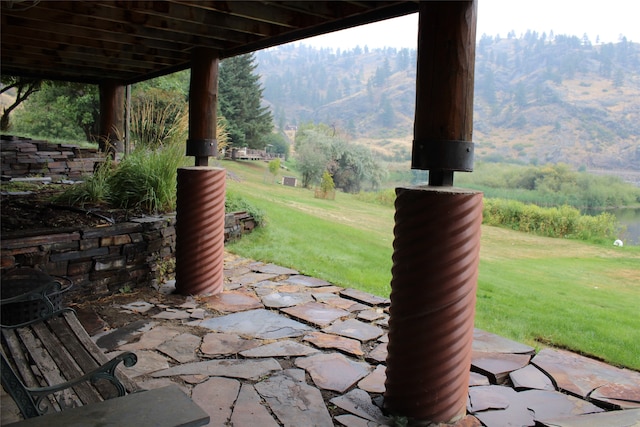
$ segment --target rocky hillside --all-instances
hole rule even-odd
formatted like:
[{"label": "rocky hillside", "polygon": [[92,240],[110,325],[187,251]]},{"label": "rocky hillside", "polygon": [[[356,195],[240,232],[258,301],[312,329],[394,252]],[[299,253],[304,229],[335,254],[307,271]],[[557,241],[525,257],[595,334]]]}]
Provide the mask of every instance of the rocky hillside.
[{"label": "rocky hillside", "polygon": [[[498,39],[484,36],[479,40],[476,55],[474,134],[478,158],[488,161],[513,161],[528,163],[566,162],[578,168],[629,171],[640,171],[640,45],[622,40],[615,44],[595,45],[574,36],[541,35],[534,32],[519,38]],[[416,51],[409,49],[368,49],[364,47],[345,51],[286,45],[257,53],[258,72],[262,75],[265,100],[272,106],[277,125],[282,128],[310,121],[328,123],[348,132],[353,138],[372,147],[386,160],[403,161],[409,158],[415,101]]]}]

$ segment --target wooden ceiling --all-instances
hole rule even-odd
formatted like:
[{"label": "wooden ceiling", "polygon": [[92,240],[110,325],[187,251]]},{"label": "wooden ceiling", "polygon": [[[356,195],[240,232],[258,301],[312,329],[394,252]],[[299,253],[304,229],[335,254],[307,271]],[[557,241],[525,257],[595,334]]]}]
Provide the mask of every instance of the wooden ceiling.
[{"label": "wooden ceiling", "polygon": [[192,51],[196,46],[217,50],[221,59],[326,33],[404,15],[418,11],[418,1],[203,1],[197,0],[101,1],[1,0],[1,60],[2,74],[48,79],[97,83],[109,79],[126,84],[140,81],[188,68]]}]

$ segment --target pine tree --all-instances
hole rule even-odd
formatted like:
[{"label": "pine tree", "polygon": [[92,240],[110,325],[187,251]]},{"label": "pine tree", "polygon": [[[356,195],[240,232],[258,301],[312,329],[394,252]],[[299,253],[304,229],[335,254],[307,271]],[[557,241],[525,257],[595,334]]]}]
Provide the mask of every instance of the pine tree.
[{"label": "pine tree", "polygon": [[272,131],[273,125],[272,115],[268,108],[261,106],[262,95],[263,89],[259,83],[260,76],[254,73],[256,67],[254,54],[244,54],[224,60],[221,64],[219,72],[219,113],[225,119],[231,143],[235,147],[264,148],[266,143],[264,137]]}]

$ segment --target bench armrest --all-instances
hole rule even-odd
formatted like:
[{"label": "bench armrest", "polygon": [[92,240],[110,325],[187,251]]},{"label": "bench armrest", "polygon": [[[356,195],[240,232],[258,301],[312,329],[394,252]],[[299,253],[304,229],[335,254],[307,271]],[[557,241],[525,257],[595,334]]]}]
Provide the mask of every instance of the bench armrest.
[{"label": "bench armrest", "polygon": [[42,415],[48,411],[48,407],[43,406],[46,397],[54,393],[74,386],[87,381],[94,383],[101,379],[109,381],[116,388],[118,396],[123,396],[127,393],[125,387],[115,375],[116,368],[121,362],[127,367],[134,366],[137,362],[137,356],[131,352],[125,352],[108,361],[107,363],[84,375],[73,380],[47,387],[26,387],[19,379],[6,359],[4,353],[2,355],[2,373],[1,371],[2,384],[15,401],[23,415],[27,418]]}]

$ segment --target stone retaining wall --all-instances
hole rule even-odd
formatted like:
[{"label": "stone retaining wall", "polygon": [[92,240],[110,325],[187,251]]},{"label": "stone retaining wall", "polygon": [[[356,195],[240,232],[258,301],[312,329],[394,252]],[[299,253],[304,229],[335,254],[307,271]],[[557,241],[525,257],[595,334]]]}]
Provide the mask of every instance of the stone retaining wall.
[{"label": "stone retaining wall", "polygon": [[97,165],[104,162],[104,156],[95,149],[80,148],[74,145],[58,144],[14,136],[2,135],[0,140],[1,174],[8,177],[47,176],[55,180],[63,178],[78,179],[84,175],[92,173]]},{"label": "stone retaining wall", "polygon": [[44,271],[51,275],[66,276],[74,283],[73,291],[88,295],[104,295],[141,286],[146,286],[160,279],[161,264],[168,261],[173,257],[175,249],[175,217],[153,217],[139,219],[106,227],[91,228],[79,230],[69,229],[52,229],[40,234],[28,233],[7,233],[1,237],[0,247],[3,271],[15,267],[33,267]]},{"label": "stone retaining wall", "polygon": [[[17,232],[5,233],[0,242],[1,274],[14,267],[32,267],[37,268],[51,275],[66,276],[75,284],[71,293],[99,296],[146,286],[157,286],[168,275],[173,275],[175,263],[175,216],[141,218],[107,227],[98,227],[79,230],[71,229],[54,229],[39,233]],[[236,212],[225,215],[225,242],[239,238],[242,234],[250,232],[255,226],[253,218],[245,212]]]},{"label": "stone retaining wall", "polygon": [[[105,295],[144,286],[153,286],[174,273],[175,261],[175,215],[160,217],[146,217],[111,226],[85,229],[58,229],[4,233],[0,240],[0,275],[15,267],[30,267],[37,268],[51,275],[68,277],[74,284],[73,292],[88,295]],[[54,180],[62,178],[78,179],[83,175],[92,173],[96,165],[104,161],[104,157],[96,150],[81,149],[76,146],[60,144],[2,135],[0,142],[2,174],[13,178],[38,175],[50,177]],[[253,230],[256,222],[246,211],[225,214],[225,242],[232,241]]]}]

